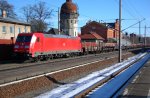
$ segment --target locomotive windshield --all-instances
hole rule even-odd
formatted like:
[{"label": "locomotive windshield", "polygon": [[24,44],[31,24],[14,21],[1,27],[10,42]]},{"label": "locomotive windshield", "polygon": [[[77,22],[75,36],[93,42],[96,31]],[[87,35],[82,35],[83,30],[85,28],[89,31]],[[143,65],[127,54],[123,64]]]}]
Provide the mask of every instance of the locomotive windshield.
[{"label": "locomotive windshield", "polygon": [[31,37],[33,36],[18,36],[16,42],[30,42],[31,41]]}]

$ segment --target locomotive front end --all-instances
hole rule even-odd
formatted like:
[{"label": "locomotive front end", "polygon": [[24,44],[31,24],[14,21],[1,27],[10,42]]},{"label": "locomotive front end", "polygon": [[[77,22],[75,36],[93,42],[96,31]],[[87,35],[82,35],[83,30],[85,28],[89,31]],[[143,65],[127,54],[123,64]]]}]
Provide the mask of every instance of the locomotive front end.
[{"label": "locomotive front end", "polygon": [[25,57],[28,56],[26,57],[30,56],[30,44],[32,36],[31,34],[19,34],[16,40],[15,46],[14,47],[14,51],[17,56],[21,57]]}]

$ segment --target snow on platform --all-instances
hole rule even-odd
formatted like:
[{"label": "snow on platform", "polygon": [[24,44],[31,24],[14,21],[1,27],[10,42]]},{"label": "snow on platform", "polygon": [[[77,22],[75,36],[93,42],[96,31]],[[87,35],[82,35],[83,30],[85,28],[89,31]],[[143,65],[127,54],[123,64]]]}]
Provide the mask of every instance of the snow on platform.
[{"label": "snow on platform", "polygon": [[94,72],[91,74],[87,75],[87,76],[76,81],[65,85],[59,86],[61,87],[56,88],[51,91],[49,91],[34,98],[69,98],[74,96],[80,93],[97,83],[105,79],[106,78],[110,77],[112,74],[122,69],[123,68],[124,68],[130,64],[131,64],[137,60],[141,58],[145,55],[147,54],[145,53],[141,54],[139,54],[133,57],[131,57],[124,61],[120,63],[118,63],[112,66],[96,72]]}]

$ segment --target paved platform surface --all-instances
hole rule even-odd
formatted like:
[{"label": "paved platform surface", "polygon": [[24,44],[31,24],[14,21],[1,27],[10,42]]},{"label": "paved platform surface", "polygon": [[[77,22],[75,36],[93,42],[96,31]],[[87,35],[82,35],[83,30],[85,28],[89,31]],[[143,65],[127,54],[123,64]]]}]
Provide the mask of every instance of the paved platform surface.
[{"label": "paved platform surface", "polygon": [[124,91],[121,98],[150,98],[150,59],[139,72],[135,77],[130,83]]}]

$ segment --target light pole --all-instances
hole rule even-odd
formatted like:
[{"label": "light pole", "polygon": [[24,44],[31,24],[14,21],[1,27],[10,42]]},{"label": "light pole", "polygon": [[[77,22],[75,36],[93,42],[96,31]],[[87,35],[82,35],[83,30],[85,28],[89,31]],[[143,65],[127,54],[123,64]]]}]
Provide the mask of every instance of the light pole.
[{"label": "light pole", "polygon": [[139,21],[139,43],[141,43],[141,21]]},{"label": "light pole", "polygon": [[145,29],[144,40],[144,44],[145,48],[147,43],[146,42],[146,31],[147,33],[146,28],[147,28],[145,24]]},{"label": "light pole", "polygon": [[122,60],[122,41],[121,28],[121,16],[122,10],[121,12],[122,9],[121,8],[122,0],[119,0],[119,51],[118,62],[121,62]]},{"label": "light pole", "polygon": [[58,13],[57,14],[58,18],[57,17],[58,25],[58,33],[60,36],[60,9],[59,6],[57,11],[55,10],[53,11]]},{"label": "light pole", "polygon": [[142,38],[141,33],[141,22],[145,20],[145,18],[139,21],[139,42],[140,44],[142,40],[140,39]]}]

